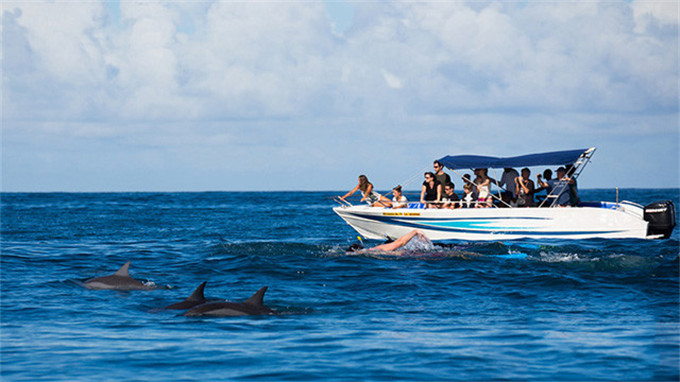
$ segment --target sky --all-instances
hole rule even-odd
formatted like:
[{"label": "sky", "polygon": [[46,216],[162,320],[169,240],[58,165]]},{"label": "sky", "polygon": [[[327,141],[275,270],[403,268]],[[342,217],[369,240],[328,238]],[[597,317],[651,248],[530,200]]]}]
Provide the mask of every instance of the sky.
[{"label": "sky", "polygon": [[94,191],[350,190],[365,173],[379,191],[401,184],[407,189],[418,189],[433,160],[448,155],[468,154],[511,156],[547,151],[597,147],[597,153],[578,181],[581,188],[641,187],[646,188],[679,187],[680,159],[678,32],[678,1],[437,1],[433,2],[333,1],[163,1],[2,1],[2,190],[7,192]]}]

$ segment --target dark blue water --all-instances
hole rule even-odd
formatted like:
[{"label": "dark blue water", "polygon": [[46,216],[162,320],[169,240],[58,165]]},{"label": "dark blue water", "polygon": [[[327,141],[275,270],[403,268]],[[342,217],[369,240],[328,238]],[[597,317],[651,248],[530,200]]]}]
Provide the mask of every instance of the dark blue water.
[{"label": "dark blue water", "polygon": [[[652,380],[678,380],[680,358],[678,228],[670,240],[517,241],[502,243],[454,243],[449,247],[402,256],[348,256],[343,250],[357,235],[332,212],[331,193],[124,193],[102,194],[3,194],[1,222],[1,376],[3,381],[90,380],[166,381],[175,380]],[[276,316],[228,318],[191,318],[155,309],[186,298],[201,281],[208,281],[206,296],[242,301],[267,284],[265,303],[283,314]],[[126,260],[132,260],[131,276],[159,287],[155,290],[126,292],[86,290],[77,282],[115,272]],[[669,197],[678,204],[678,190],[622,190],[620,197],[642,203]],[[582,190],[582,200],[614,199],[614,190]]]}]

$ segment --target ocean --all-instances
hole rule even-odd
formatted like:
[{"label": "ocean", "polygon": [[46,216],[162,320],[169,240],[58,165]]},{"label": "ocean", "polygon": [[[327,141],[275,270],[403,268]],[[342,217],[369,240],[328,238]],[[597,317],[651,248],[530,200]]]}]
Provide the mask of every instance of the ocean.
[{"label": "ocean", "polygon": [[[201,193],[2,193],[1,198],[0,376],[3,381],[126,381],[417,380],[512,380],[679,381],[680,339],[679,229],[667,240],[522,240],[486,243],[450,242],[444,247],[410,252],[402,256],[346,254],[345,248],[357,240],[357,234],[332,212],[333,197],[344,192],[209,192]],[[269,288],[263,301],[280,315],[221,318],[185,317],[181,312],[158,309],[184,299],[204,280],[206,297],[243,302],[264,285]],[[129,259],[131,276],[157,289],[124,292],[87,290],[82,281],[116,272]],[[680,207],[678,189],[623,189],[619,198],[646,204],[657,199],[671,199]],[[615,190],[580,190],[581,200],[615,200]]]}]

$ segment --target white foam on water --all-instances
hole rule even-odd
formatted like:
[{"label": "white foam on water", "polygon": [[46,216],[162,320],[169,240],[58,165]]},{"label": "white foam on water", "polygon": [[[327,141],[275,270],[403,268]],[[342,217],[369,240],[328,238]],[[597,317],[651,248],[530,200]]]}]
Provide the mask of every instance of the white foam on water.
[{"label": "white foam on water", "polygon": [[[585,261],[576,253],[552,253],[540,252],[540,261],[551,263],[568,262],[576,262]],[[589,260],[591,259],[586,259]]]},{"label": "white foam on water", "polygon": [[410,252],[415,251],[434,251],[436,248],[432,242],[428,239],[420,236],[415,236],[407,243],[401,249],[401,250]]}]

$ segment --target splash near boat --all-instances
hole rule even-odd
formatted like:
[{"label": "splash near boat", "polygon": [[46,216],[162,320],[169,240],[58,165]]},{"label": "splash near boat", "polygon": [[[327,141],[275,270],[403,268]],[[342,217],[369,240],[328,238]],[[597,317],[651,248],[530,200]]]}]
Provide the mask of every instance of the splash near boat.
[{"label": "splash near boat", "polygon": [[[619,239],[625,238],[648,239],[668,239],[676,226],[675,206],[671,200],[658,201],[644,206],[631,201],[599,201],[568,204],[570,188],[592,158],[596,148],[582,149],[532,154],[506,158],[472,155],[445,156],[437,161],[457,175],[465,182],[473,183],[459,174],[460,170],[500,169],[517,167],[564,166],[569,169],[569,176],[558,177],[551,185],[545,199],[536,205],[528,207],[518,207],[503,196],[503,189],[499,185],[497,193],[489,193],[489,202],[473,201],[474,206],[483,208],[442,208],[442,201],[408,203],[405,208],[393,209],[389,205],[377,206],[353,205],[343,199],[337,199],[341,206],[332,208],[342,219],[364,237],[372,239],[395,239],[416,228],[433,240],[455,240],[476,241],[527,239],[585,239],[596,238]],[[456,200],[455,207],[459,207],[465,202]]]}]

